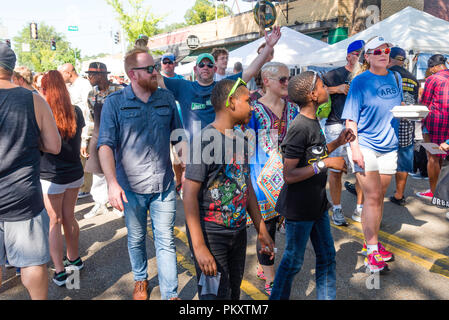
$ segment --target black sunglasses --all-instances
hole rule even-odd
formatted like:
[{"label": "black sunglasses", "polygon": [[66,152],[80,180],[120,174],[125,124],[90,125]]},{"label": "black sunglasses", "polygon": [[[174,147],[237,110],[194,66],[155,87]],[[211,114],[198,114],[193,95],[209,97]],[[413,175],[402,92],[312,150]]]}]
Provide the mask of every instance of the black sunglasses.
[{"label": "black sunglasses", "polygon": [[173,63],[174,62],[170,60],[166,60],[162,62],[164,65],[168,64],[172,65]]},{"label": "black sunglasses", "polygon": [[198,65],[199,68],[203,68],[204,66],[208,66],[207,67],[212,69],[214,66],[214,64],[212,63],[208,63],[206,64],[202,62],[201,61]]},{"label": "black sunglasses", "polygon": [[151,65],[153,66],[149,65],[151,66],[141,67],[132,68],[132,70],[145,70],[150,74],[152,74],[154,70],[159,71],[160,67],[160,65]]}]

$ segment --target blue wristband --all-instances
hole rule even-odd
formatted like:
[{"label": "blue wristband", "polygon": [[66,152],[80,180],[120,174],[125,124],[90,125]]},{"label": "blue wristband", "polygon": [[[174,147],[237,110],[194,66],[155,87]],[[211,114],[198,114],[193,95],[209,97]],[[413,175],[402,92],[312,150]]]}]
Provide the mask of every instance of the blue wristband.
[{"label": "blue wristband", "polygon": [[318,174],[320,171],[317,165],[317,162],[313,162],[312,165],[313,169],[315,174]]}]

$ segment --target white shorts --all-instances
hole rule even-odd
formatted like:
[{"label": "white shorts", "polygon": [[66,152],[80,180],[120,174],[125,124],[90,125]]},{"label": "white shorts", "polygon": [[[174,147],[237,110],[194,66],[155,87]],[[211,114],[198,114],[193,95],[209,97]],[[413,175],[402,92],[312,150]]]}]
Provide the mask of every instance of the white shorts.
[{"label": "white shorts", "polygon": [[351,165],[353,172],[364,172],[377,171],[381,174],[387,174],[392,175],[396,173],[397,169],[397,150],[385,153],[381,153],[365,147],[360,147],[360,149],[364,159],[365,169],[361,168],[353,162],[351,148],[347,146],[347,152],[349,161]]},{"label": "white shorts", "polygon": [[67,189],[78,188],[79,188],[83,185],[84,181],[84,177],[81,177],[81,178],[73,182],[66,184],[58,184],[48,181],[44,180],[40,180],[42,188],[42,192],[45,194],[60,194],[64,193]]}]

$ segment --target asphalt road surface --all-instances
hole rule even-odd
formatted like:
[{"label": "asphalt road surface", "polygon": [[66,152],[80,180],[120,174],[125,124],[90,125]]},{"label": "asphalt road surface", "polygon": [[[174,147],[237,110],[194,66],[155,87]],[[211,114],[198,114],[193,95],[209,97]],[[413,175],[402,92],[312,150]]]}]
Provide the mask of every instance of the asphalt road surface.
[{"label": "asphalt road surface", "polygon": [[[363,264],[364,257],[360,254],[363,242],[363,236],[360,223],[354,222],[350,218],[355,206],[355,196],[344,190],[342,194],[342,204],[345,216],[350,223],[349,227],[331,227],[337,254],[337,298],[344,300],[350,299],[359,300],[432,300],[449,299],[449,222],[445,217],[446,210],[436,208],[427,201],[417,198],[414,193],[428,189],[428,181],[408,178],[406,193],[407,203],[405,207],[400,207],[389,202],[388,198],[394,191],[394,178],[385,199],[384,215],[381,227],[380,239],[384,246],[395,254],[395,261],[389,264],[391,271],[386,275],[375,278],[366,273]],[[86,267],[80,272],[79,290],[73,283],[72,288],[56,286],[51,280],[53,274],[51,261],[49,263],[49,300],[131,300],[134,284],[127,248],[126,229],[124,220],[111,212],[87,220],[82,217],[93,205],[92,198],[78,199],[76,214],[80,227],[80,254]],[[178,262],[179,295],[182,300],[198,300],[195,272],[185,233],[185,223],[182,202],[178,198],[178,206],[175,232]],[[269,298],[263,293],[264,282],[256,277],[257,259],[255,245],[256,234],[253,227],[248,228],[248,243],[245,273],[241,288],[241,300],[265,300]],[[315,258],[312,246],[309,241],[302,269],[295,279],[290,299],[301,300],[315,300],[316,296],[314,274]],[[3,269],[3,283],[0,289],[0,300],[25,300],[29,297],[14,269]],[[150,300],[160,300],[155,253],[150,229],[149,236],[147,241]],[[285,235],[277,232],[276,239],[277,252],[275,266],[277,266],[283,253]],[[346,175],[343,179],[354,182],[354,175]]]}]

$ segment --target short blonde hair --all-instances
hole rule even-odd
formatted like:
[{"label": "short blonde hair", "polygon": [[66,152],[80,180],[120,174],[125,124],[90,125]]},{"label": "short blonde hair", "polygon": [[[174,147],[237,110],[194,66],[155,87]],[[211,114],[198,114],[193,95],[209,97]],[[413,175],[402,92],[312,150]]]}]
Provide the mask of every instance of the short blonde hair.
[{"label": "short blonde hair", "polygon": [[125,55],[124,62],[124,66],[126,74],[128,75],[128,72],[137,65],[137,55],[141,53],[149,53],[148,49],[138,46],[140,47],[135,47],[131,50],[126,53]]},{"label": "short blonde hair", "polygon": [[18,78],[22,78],[28,85],[32,85],[33,81],[33,77],[32,73],[30,69],[24,66],[20,66],[15,68],[13,73],[14,77]]}]

